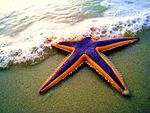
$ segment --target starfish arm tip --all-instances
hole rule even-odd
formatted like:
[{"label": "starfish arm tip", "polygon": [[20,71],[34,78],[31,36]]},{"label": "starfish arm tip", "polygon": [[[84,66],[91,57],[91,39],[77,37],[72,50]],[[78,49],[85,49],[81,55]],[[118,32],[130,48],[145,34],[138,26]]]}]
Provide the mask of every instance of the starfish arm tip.
[{"label": "starfish arm tip", "polygon": [[39,94],[43,94],[47,92],[49,90],[42,88],[38,91]]},{"label": "starfish arm tip", "polygon": [[40,95],[41,94],[44,92],[42,88],[38,91]]},{"label": "starfish arm tip", "polygon": [[41,92],[43,91],[39,90],[39,94],[43,93]]},{"label": "starfish arm tip", "polygon": [[135,40],[138,41],[140,40],[140,37],[137,36],[133,38],[137,39]]},{"label": "starfish arm tip", "polygon": [[130,94],[129,90],[127,89],[126,89],[121,93],[125,96],[129,96]]},{"label": "starfish arm tip", "polygon": [[41,94],[47,92],[47,87],[49,86],[44,84],[39,90],[39,92],[38,90],[39,94]]}]

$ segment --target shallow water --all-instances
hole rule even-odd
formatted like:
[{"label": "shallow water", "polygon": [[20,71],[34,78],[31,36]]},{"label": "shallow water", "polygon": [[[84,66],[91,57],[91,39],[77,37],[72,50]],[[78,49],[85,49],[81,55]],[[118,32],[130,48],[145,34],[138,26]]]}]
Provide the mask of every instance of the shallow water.
[{"label": "shallow water", "polygon": [[69,77],[68,77],[50,90],[46,94],[42,95],[39,94],[38,91],[40,87],[43,83],[56,68],[62,60],[67,54],[57,49],[53,49],[53,56],[44,61],[37,65],[31,66],[18,66],[20,65],[13,66],[6,70],[0,71],[0,112],[3,113],[65,113],[81,113],[85,112],[92,113],[149,113],[150,111],[150,74],[149,76],[150,70],[150,58],[149,60],[150,52],[149,46],[150,38],[149,38],[150,34],[149,30],[145,30],[145,31],[139,34],[141,40],[137,43],[132,44],[128,46],[121,47],[119,48],[105,53],[111,60],[118,70],[119,70],[131,93],[131,97],[124,97],[119,93],[100,76],[92,69],[85,65],[84,65]]}]

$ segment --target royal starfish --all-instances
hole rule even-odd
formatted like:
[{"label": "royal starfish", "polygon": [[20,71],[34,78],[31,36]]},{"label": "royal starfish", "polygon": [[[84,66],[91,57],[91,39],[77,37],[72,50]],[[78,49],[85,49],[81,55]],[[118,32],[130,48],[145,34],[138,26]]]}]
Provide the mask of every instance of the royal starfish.
[{"label": "royal starfish", "polygon": [[129,93],[129,92],[126,85],[123,81],[119,74],[110,61],[106,57],[102,52],[124,45],[138,41],[139,39],[138,37],[130,38],[123,38],[109,39],[100,41],[96,41],[90,37],[85,37],[85,38],[79,41],[71,41],[61,42],[57,44],[53,44],[52,46],[67,51],[71,53],[60,65],[58,69],[50,76],[41,88],[39,92],[41,93],[46,91],[53,86],[63,79],[76,69],[81,63],[85,62],[91,66],[109,82],[113,86],[122,94],[124,95],[128,95]]}]

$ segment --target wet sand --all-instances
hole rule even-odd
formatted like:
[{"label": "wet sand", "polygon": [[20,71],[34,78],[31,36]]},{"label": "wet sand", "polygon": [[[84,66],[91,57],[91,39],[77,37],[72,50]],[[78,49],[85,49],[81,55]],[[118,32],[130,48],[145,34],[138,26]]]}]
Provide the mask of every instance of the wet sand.
[{"label": "wet sand", "polygon": [[122,75],[124,80],[128,86],[131,93],[130,97],[125,97],[120,94],[109,84],[98,74],[92,69],[85,64],[81,66],[78,70],[51,89],[46,94],[42,95],[37,92],[41,86],[55,69],[56,69],[60,62],[64,59],[67,54],[60,50],[54,49],[53,54],[50,58],[37,65],[31,66],[22,66],[18,65],[12,66],[6,70],[0,71],[0,113],[149,113],[150,111],[150,63],[150,51],[149,47],[150,39],[150,31],[147,30],[139,34],[141,40],[137,43],[131,44],[128,46],[121,47],[111,51],[105,53],[111,60],[116,67]]}]

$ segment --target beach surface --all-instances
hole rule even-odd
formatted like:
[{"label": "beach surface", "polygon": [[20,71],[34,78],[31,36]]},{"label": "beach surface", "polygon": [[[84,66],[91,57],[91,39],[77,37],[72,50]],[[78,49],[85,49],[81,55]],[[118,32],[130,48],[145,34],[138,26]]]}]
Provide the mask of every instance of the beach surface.
[{"label": "beach surface", "polygon": [[136,35],[140,36],[140,42],[132,44],[115,49],[105,53],[111,60],[121,74],[129,89],[131,93],[129,97],[125,97],[118,93],[102,76],[97,73],[87,65],[83,64],[79,69],[52,88],[46,93],[42,95],[38,93],[40,87],[53,72],[57,68],[59,64],[68,54],[58,49],[53,49],[50,57],[44,61],[36,65],[30,66],[16,65],[10,66],[10,69],[5,69],[0,71],[0,113],[149,113],[150,111],[150,74],[150,50],[149,46],[150,38],[150,30],[146,30]]}]

